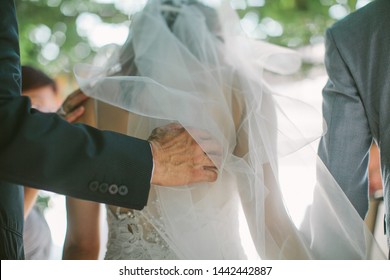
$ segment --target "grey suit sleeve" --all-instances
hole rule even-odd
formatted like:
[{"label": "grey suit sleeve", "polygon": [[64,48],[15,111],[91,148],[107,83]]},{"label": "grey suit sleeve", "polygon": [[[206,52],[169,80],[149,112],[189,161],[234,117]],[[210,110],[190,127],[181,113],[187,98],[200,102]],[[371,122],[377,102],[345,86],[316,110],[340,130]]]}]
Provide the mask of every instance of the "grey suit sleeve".
[{"label": "grey suit sleeve", "polygon": [[153,161],[149,142],[110,132],[102,132],[87,126],[69,124],[54,114],[43,114],[35,110],[30,109],[30,103],[28,98],[20,96],[20,69],[17,24],[13,0],[1,0],[0,5],[0,180],[10,183],[26,185],[80,198],[117,205],[129,208],[142,209],[146,204],[148,198]]},{"label": "grey suit sleeve", "polygon": [[372,139],[365,110],[357,88],[350,70],[347,64],[344,60],[332,35],[331,29],[327,31],[326,44],[326,52],[325,63],[329,78],[328,82],[323,90],[323,115],[327,125],[327,133],[321,140],[319,148],[319,155],[347,196],[361,217],[364,218],[368,209],[368,171],[369,149],[372,142]]}]

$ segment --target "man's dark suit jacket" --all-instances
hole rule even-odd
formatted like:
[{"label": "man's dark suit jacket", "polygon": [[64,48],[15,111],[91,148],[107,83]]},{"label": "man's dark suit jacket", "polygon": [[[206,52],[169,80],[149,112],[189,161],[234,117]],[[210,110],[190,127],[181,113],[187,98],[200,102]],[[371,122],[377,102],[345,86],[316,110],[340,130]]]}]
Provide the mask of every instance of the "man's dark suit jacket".
[{"label": "man's dark suit jacket", "polygon": [[20,96],[20,62],[17,24],[14,4],[13,0],[0,0],[0,7],[0,195],[0,259],[18,259],[23,258],[22,234],[23,230],[23,190],[19,185],[26,185],[84,199],[137,209],[142,209],[146,204],[149,191],[153,163],[149,142],[110,132],[104,132],[82,125],[70,125],[54,114],[44,114],[30,108],[29,98]]}]

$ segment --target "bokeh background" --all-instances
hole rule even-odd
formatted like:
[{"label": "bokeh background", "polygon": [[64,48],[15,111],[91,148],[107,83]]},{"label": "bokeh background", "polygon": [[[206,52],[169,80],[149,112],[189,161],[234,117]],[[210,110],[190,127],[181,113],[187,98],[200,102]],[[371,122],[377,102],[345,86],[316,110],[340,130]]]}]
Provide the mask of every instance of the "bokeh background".
[{"label": "bokeh background", "polygon": [[[77,87],[73,73],[73,67],[79,62],[91,62],[98,51],[108,45],[113,44],[122,45],[126,40],[132,19],[132,15],[144,7],[146,0],[15,0],[19,24],[21,60],[22,64],[37,67],[57,80],[63,99]],[[303,63],[300,72],[292,76],[274,78],[280,90],[296,95],[312,104],[321,112],[321,90],[327,80],[323,62],[324,54],[324,31],[335,22],[367,4],[371,0],[229,0],[230,4],[238,13],[243,31],[251,38],[266,41],[293,49],[300,53]],[[51,229],[55,248],[52,258],[56,259],[60,258],[66,225],[66,213],[64,196],[43,192],[39,196],[38,203],[45,215]],[[221,0],[203,0],[204,4],[213,5],[218,4]],[[104,211],[102,211],[102,231],[106,231],[104,220]],[[383,232],[377,238],[385,246]],[[105,239],[103,237],[101,257],[103,256]],[[379,208],[379,216],[383,213],[383,209]],[[380,227],[375,232],[381,232]]]},{"label": "bokeh background", "polygon": [[[146,0],[16,0],[19,23],[22,63],[40,66],[53,76],[62,75],[71,75],[72,69],[75,63],[90,60],[99,49],[108,44],[123,44],[127,36],[132,15],[144,7]],[[336,21],[368,3],[371,0],[230,0],[231,4],[241,18],[241,24],[243,29],[249,37],[266,41],[296,49],[322,44],[324,40],[324,32],[326,28]],[[221,0],[203,0],[204,3],[213,5]]]}]

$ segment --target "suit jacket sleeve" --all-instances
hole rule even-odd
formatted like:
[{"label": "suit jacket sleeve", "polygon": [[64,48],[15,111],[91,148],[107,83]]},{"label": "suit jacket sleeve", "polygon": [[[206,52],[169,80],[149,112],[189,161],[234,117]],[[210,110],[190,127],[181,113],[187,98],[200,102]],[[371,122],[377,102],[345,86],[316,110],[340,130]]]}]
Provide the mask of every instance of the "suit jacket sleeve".
[{"label": "suit jacket sleeve", "polygon": [[12,183],[27,185],[79,198],[112,204],[129,208],[141,209],[145,206],[148,196],[153,162],[149,142],[110,132],[102,132],[87,126],[69,124],[54,114],[44,114],[30,108],[30,103],[28,98],[20,96],[20,69],[17,25],[13,0],[1,0],[0,5],[0,180]]},{"label": "suit jacket sleeve", "polygon": [[363,219],[368,209],[368,176],[367,171],[369,156],[369,149],[372,142],[372,139],[365,110],[357,88],[350,70],[343,58],[337,43],[334,39],[332,33],[332,29],[328,29],[326,36],[326,50],[325,63],[329,78],[328,82],[323,90],[323,113],[328,129],[326,134],[321,140],[319,148],[319,156],[323,161],[356,209]]}]

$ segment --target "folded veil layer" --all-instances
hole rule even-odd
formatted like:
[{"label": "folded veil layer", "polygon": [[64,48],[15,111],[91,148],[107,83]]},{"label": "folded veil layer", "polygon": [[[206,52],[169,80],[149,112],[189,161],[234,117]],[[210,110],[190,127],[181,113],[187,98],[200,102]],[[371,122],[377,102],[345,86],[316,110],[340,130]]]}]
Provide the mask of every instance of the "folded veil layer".
[{"label": "folded veil layer", "polygon": [[[167,25],[159,1],[150,1],[143,11],[134,16],[127,42],[115,52],[103,67],[81,64],[75,68],[75,74],[82,90],[89,96],[131,112],[129,135],[145,139],[155,127],[177,121],[186,128],[219,168],[219,178],[214,184],[205,183],[177,188],[152,186],[148,206],[141,212],[158,231],[180,259],[241,259],[252,258],[275,259],[306,259],[315,258],[336,259],[345,258],[349,259],[384,258],[382,253],[347,199],[319,159],[310,144],[323,134],[321,114],[308,104],[272,90],[262,74],[264,70],[288,75],[300,67],[299,56],[290,50],[246,38],[240,31],[238,18],[228,5],[223,5],[217,10],[194,2],[180,7],[171,26]],[[296,222],[291,209],[304,203],[308,206],[303,221]],[[287,196],[285,190],[294,191],[296,196]],[[304,193],[310,200],[301,201]],[[302,116],[307,122],[301,123]]]}]

